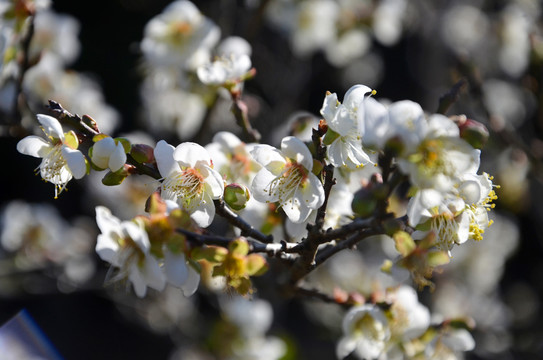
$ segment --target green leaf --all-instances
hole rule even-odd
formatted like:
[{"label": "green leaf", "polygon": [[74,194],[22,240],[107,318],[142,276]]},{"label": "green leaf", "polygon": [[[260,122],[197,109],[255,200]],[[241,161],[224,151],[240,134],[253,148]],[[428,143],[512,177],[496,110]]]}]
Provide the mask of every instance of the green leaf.
[{"label": "green leaf", "polygon": [[116,172],[112,172],[110,171],[106,174],[102,180],[102,183],[107,186],[114,186],[119,185],[125,180],[128,175],[126,172],[122,171],[123,169],[121,168],[121,171]]}]

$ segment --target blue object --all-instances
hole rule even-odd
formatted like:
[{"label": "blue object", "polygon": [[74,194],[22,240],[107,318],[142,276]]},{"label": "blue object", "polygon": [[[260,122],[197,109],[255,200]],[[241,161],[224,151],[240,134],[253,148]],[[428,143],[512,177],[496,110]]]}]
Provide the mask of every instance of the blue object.
[{"label": "blue object", "polygon": [[0,327],[0,352],[2,360],[12,360],[31,359],[36,360],[40,359],[49,360],[64,360],[51,343],[26,310],[22,310]]}]

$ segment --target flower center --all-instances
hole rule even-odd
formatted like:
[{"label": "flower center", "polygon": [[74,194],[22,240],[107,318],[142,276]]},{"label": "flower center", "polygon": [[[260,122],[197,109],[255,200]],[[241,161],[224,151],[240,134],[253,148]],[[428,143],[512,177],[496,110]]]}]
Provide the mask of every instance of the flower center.
[{"label": "flower center", "polygon": [[163,185],[163,190],[175,196],[175,198],[182,199],[186,207],[188,207],[192,200],[200,196],[204,188],[204,181],[203,177],[199,172],[199,171],[193,168],[188,168],[165,179]]},{"label": "flower center", "polygon": [[175,22],[170,24],[169,28],[168,41],[173,45],[183,46],[187,42],[194,30],[191,24],[187,22]]},{"label": "flower center", "polygon": [[302,165],[296,162],[287,163],[285,171],[282,174],[271,181],[267,190],[270,196],[277,196],[280,203],[284,203],[288,199],[292,198],[297,188],[304,183],[308,176],[307,171]]},{"label": "flower center", "polygon": [[352,327],[353,333],[359,336],[364,337],[376,342],[380,342],[385,340],[386,335],[383,324],[380,322],[375,320],[370,314],[366,313],[360,318],[354,322]]},{"label": "flower center", "polygon": [[44,157],[39,167],[40,173],[42,179],[55,185],[55,200],[61,192],[65,189],[66,185],[71,178],[71,175],[66,167],[67,163],[62,154],[62,145],[60,144],[54,146],[52,150]]},{"label": "flower center", "polygon": [[458,224],[453,217],[447,214],[443,214],[432,217],[430,229],[435,233],[437,242],[436,247],[441,250],[451,250],[453,246],[458,238]]}]

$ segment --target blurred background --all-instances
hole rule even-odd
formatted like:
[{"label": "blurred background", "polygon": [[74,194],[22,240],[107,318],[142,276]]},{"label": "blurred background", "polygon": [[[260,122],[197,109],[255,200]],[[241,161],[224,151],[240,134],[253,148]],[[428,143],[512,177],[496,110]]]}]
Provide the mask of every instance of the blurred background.
[{"label": "blurred background", "polygon": [[[35,116],[49,98],[60,102],[69,112],[92,115],[103,131],[153,145],[159,138],[174,143],[190,140],[206,145],[219,129],[241,134],[229,112],[229,97],[211,98],[190,74],[190,65],[180,70],[186,77],[164,87],[156,68],[162,66],[145,49],[146,25],[166,8],[170,1],[131,0],[83,1],[54,0],[49,6],[37,1],[0,1],[0,12],[15,3],[29,3],[47,14],[35,19],[36,48],[22,82],[5,52],[14,36],[5,29],[12,27],[5,15],[1,21],[4,62],[0,82],[1,148],[5,165],[1,175],[0,323],[6,322],[22,308],[27,310],[64,359],[126,358],[141,359],[246,359],[229,348],[239,334],[252,333],[259,340],[252,345],[271,359],[282,347],[285,359],[334,359],[335,344],[341,331],[339,310],[318,302],[282,298],[261,279],[256,284],[261,301],[237,305],[235,297],[207,287],[188,298],[173,290],[139,299],[119,285],[102,286],[109,268],[93,253],[97,232],[93,207],[104,203],[122,220],[143,213],[143,203],[153,189],[145,179],[124,182],[120,188],[104,188],[97,176],[70,182],[67,192],[53,200],[53,187],[32,173],[39,161],[16,152],[17,141],[35,130]],[[501,185],[493,214],[495,223],[480,242],[457,248],[451,263],[435,276],[436,291],[420,293],[421,300],[434,312],[447,316],[469,316],[475,320],[476,350],[465,354],[466,359],[543,359],[543,261],[543,163],[543,39],[542,6],[539,0],[467,1],[391,0],[207,0],[193,3],[220,31],[217,40],[240,35],[251,44],[251,60],[258,74],[245,84],[244,97],[254,126],[263,134],[263,142],[275,145],[292,129],[318,116],[326,91],[336,92],[340,98],[353,84],[365,84],[376,90],[378,100],[414,100],[430,113],[437,112],[440,97],[456,87],[458,96],[445,115],[465,115],[486,125],[491,137],[482,154],[481,169],[495,176],[494,183]],[[364,291],[374,258],[387,251],[378,244],[362,245],[356,257],[351,252],[332,258],[315,277],[340,279]],[[252,326],[234,321],[239,307],[252,316]],[[14,107],[17,90],[24,91],[27,105],[20,110]]]}]

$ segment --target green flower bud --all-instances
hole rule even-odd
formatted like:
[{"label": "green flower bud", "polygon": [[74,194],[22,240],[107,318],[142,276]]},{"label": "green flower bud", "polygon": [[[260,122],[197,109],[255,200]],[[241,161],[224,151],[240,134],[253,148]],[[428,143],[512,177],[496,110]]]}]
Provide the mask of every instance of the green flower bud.
[{"label": "green flower bud", "polygon": [[137,162],[142,163],[151,163],[155,161],[154,154],[154,148],[148,145],[142,144],[135,144],[131,146],[130,154]]},{"label": "green flower bud", "polygon": [[372,216],[377,206],[377,202],[373,195],[372,191],[366,188],[362,188],[355,193],[353,199],[352,204],[351,204],[353,212],[357,215],[362,218],[367,218]]},{"label": "green flower bud", "polygon": [[460,137],[470,144],[472,146],[477,149],[482,149],[486,143],[489,137],[489,132],[487,128],[481,123],[470,119],[466,119],[463,123],[459,125],[460,133]]},{"label": "green flower bud", "polygon": [[246,185],[239,184],[233,183],[235,184],[230,184],[225,187],[224,194],[224,201],[234,210],[238,211],[244,209],[246,205],[250,198],[250,194],[249,190]]}]

